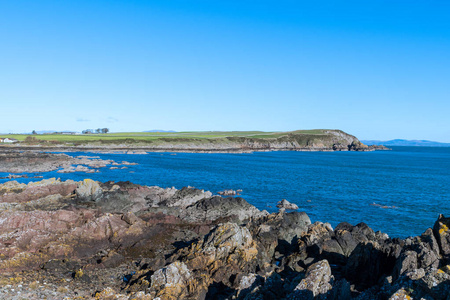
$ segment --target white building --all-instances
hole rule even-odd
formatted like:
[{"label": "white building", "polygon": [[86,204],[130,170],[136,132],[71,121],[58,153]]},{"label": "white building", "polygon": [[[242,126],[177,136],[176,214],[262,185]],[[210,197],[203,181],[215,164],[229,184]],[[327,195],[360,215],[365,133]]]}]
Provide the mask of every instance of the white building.
[{"label": "white building", "polygon": [[0,138],[0,143],[14,143],[18,142],[18,140],[13,138]]}]

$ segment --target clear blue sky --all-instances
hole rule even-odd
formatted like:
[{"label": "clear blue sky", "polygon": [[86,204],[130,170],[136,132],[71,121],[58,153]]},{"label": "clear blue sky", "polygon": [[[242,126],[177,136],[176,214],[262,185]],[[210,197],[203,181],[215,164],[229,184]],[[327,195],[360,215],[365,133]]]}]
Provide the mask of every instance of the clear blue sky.
[{"label": "clear blue sky", "polygon": [[338,128],[353,134],[362,139],[428,139],[450,143],[450,3],[446,1],[250,1],[242,0],[205,1],[185,0],[137,1],[127,0],[27,1],[0,1],[0,97],[1,103],[0,132],[30,132],[34,130],[81,130],[87,128],[109,127],[113,131],[139,131],[155,129],[192,130],[254,130],[277,131],[320,128]]}]

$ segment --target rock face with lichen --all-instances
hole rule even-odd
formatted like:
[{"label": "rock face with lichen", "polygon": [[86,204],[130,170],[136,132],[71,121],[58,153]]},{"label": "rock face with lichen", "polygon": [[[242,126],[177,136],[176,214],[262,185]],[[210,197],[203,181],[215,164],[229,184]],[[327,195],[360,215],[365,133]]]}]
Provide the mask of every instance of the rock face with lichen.
[{"label": "rock face with lichen", "polygon": [[164,267],[156,271],[151,277],[151,281],[150,292],[153,298],[159,297],[166,299],[176,299],[185,298],[192,290],[192,286],[194,277],[192,275],[185,263],[177,261]]},{"label": "rock face with lichen", "polygon": [[83,181],[78,184],[76,189],[75,192],[78,197],[78,198],[83,199],[86,201],[93,200],[95,200],[101,196],[103,191],[102,190],[100,186],[97,182],[90,179],[84,179]]},{"label": "rock face with lichen", "polygon": [[313,298],[325,294],[332,289],[333,280],[333,276],[331,274],[331,268],[327,260],[323,260],[309,266],[305,275],[305,278],[298,284],[290,298],[298,298],[302,299]]},{"label": "rock face with lichen", "polygon": [[281,211],[271,214],[257,209],[239,197],[220,197],[196,188],[168,189],[136,185],[129,182],[98,182],[87,179],[80,182],[51,179],[25,184],[12,181],[0,185],[0,299],[23,298],[62,299],[66,297],[85,299],[344,299],[448,299],[450,291],[450,219],[441,215],[432,228],[427,229],[421,236],[404,239],[392,239],[384,233],[375,232],[363,222],[356,226],[343,222],[333,229],[329,223],[316,222],[312,224],[306,213]]}]

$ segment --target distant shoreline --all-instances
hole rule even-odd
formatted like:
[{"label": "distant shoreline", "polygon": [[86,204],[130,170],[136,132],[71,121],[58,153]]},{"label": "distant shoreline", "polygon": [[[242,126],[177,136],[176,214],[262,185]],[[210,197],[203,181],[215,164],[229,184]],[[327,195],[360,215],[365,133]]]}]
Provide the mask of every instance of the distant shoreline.
[{"label": "distant shoreline", "polygon": [[411,140],[398,139],[394,140],[383,141],[375,140],[362,140],[363,143],[370,146],[371,145],[397,146],[412,147],[450,147],[450,143],[444,143],[426,140]]},{"label": "distant shoreline", "polygon": [[47,146],[24,146],[0,145],[0,151],[26,151],[49,152],[88,152],[111,153],[121,152],[125,154],[146,154],[147,152],[154,153],[171,153],[169,152],[178,153],[233,153],[237,154],[242,153],[265,152],[283,151],[306,152],[362,152],[381,151],[392,150],[383,146],[369,147],[367,149],[347,150],[343,149],[323,148],[228,148],[216,149],[212,148],[208,149],[200,148],[195,149],[191,148],[167,148],[137,147],[122,147],[106,146],[102,147],[60,146],[55,146],[51,147]]}]

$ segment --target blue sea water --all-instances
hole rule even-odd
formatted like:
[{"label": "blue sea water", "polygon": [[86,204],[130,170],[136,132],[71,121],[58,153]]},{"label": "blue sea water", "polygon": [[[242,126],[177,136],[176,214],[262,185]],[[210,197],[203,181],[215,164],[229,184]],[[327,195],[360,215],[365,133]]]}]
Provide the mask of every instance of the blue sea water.
[{"label": "blue sea water", "polygon": [[[414,147],[393,147],[393,151],[357,152],[260,152],[249,154],[152,153],[144,155],[77,153],[66,153],[73,156],[84,155],[98,156],[104,159],[139,163],[126,169],[116,169],[102,168],[99,173],[90,174],[82,173],[61,174],[55,171],[41,174],[44,178],[57,177],[64,179],[82,180],[86,177],[101,181],[130,181],[138,184],[180,188],[188,185],[211,191],[215,193],[224,189],[243,189],[242,197],[260,209],[264,209],[270,212],[276,211],[276,203],[283,198],[296,204],[309,215],[312,221],[330,222],[333,227],[344,221],[355,225],[360,222],[365,222],[373,229],[388,233],[392,237],[402,237],[418,235],[433,225],[439,213],[450,215],[450,148]],[[21,182],[27,182],[34,179],[17,179]],[[9,175],[0,172],[0,176]]]}]

